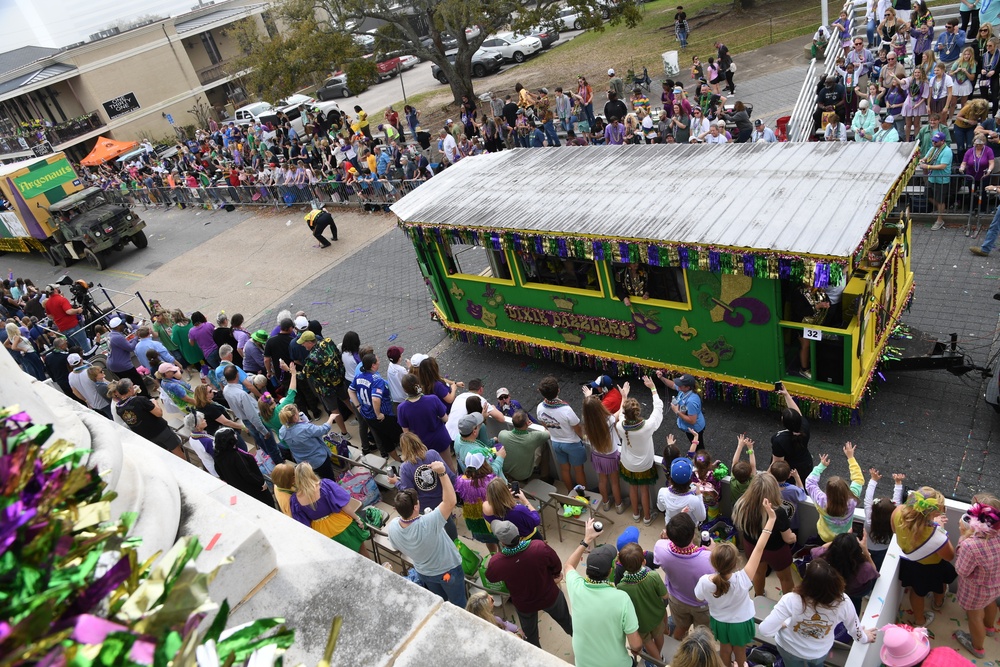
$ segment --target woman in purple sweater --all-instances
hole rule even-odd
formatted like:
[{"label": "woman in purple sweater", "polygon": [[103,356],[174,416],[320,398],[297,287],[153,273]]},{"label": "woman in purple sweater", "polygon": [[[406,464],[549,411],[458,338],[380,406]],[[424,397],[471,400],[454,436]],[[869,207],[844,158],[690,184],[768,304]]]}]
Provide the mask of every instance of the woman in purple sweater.
[{"label": "woman in purple sweater", "polygon": [[404,432],[416,435],[425,446],[439,453],[448,452],[453,442],[445,426],[448,410],[446,405],[436,394],[422,394],[417,376],[408,373],[401,378],[401,385],[408,398],[400,404],[398,410],[398,421]]}]

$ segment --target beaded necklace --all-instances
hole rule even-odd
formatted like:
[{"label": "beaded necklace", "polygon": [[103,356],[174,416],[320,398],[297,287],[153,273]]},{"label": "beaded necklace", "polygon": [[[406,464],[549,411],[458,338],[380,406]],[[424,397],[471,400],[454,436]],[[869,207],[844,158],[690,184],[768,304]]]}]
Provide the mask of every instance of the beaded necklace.
[{"label": "beaded necklace", "polygon": [[648,567],[644,566],[637,573],[629,573],[627,572],[623,574],[622,581],[627,583],[636,584],[644,580],[649,573]]},{"label": "beaded necklace", "polygon": [[399,522],[404,525],[408,525],[416,521],[421,518],[422,515],[418,514],[416,517],[409,519],[404,519],[400,518]]},{"label": "beaded necklace", "polygon": [[512,556],[522,552],[526,550],[530,544],[530,540],[522,540],[517,546],[511,547],[501,546],[500,550],[504,555],[508,556]]},{"label": "beaded necklace", "polygon": [[589,577],[584,576],[585,582],[589,584],[596,585],[606,585],[613,588],[614,584],[607,580],[594,580]]},{"label": "beaded necklace", "polygon": [[693,554],[697,550],[701,548],[700,545],[693,543],[685,547],[678,547],[670,541],[669,544],[669,548],[671,552],[680,555],[689,555]]}]

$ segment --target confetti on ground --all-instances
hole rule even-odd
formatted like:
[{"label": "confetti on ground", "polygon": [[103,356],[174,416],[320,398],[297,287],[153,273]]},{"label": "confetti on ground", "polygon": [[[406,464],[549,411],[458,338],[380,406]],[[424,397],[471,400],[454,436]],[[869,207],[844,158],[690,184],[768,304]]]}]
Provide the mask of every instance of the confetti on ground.
[{"label": "confetti on ground", "polygon": [[237,504],[237,496],[233,495],[230,499],[230,505],[234,505]]},{"label": "confetti on ground", "polygon": [[208,551],[212,550],[217,543],[221,536],[221,533],[216,533],[205,547],[205,550]]},{"label": "confetti on ground", "polygon": [[329,302],[312,302],[311,306],[312,305],[333,305]]},{"label": "confetti on ground", "polygon": [[252,284],[250,283],[253,281],[249,281],[245,284],[248,286]]},{"label": "confetti on ground", "polygon": [[291,226],[291,221],[287,221],[289,222],[286,222],[286,226]]},{"label": "confetti on ground", "polygon": [[388,337],[388,341],[390,342],[394,341],[398,338],[398,334],[394,334],[396,333],[392,334]]},{"label": "confetti on ground", "polygon": [[960,621],[956,618],[950,618],[950,620],[954,621],[958,627],[961,627],[962,625]]},{"label": "confetti on ground", "polygon": [[884,605],[885,603],[883,598],[882,597],[878,597],[877,599],[880,603]]},{"label": "confetti on ground", "polygon": [[348,311],[350,313],[366,313],[371,311],[369,309],[355,308]]},{"label": "confetti on ground", "polygon": [[871,618],[878,618],[880,614],[873,614],[872,613]]}]

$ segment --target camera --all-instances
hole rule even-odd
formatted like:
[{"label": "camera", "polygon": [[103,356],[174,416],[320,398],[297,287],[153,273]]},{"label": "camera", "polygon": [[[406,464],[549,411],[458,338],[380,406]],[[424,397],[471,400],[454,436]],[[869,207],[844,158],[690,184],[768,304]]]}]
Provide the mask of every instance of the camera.
[{"label": "camera", "polygon": [[509,483],[509,488],[512,494],[516,496],[520,493],[520,487],[519,482],[513,481]]}]

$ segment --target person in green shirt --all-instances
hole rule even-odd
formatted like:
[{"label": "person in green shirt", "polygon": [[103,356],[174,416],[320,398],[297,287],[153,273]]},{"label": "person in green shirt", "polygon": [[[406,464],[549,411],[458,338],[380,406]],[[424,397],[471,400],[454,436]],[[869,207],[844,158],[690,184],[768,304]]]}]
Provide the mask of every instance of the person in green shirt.
[{"label": "person in green shirt", "polygon": [[[756,462],[754,450],[754,441],[741,434],[738,438],[738,444],[732,461],[730,486],[731,500],[733,504],[746,492],[756,472]],[[740,459],[744,446],[749,456],[749,463]]]},{"label": "person in green shirt", "polygon": [[572,611],[573,629],[572,643],[576,667],[631,667],[633,660],[629,654],[638,655],[643,648],[636,611],[628,594],[616,588],[609,580],[612,576],[617,551],[613,545],[605,544],[594,548],[587,559],[586,578],[577,571],[585,550],[592,546],[599,534],[594,528],[594,520],[587,520],[584,538],[566,561],[564,567],[566,589]]},{"label": "person in green shirt", "polygon": [[203,353],[199,347],[191,343],[189,337],[189,333],[193,326],[189,318],[179,309],[172,312],[173,325],[171,328],[170,339],[180,354],[187,364],[197,369],[201,364],[203,360]]},{"label": "person in green shirt", "polygon": [[480,431],[484,429],[484,421],[482,413],[473,413],[461,418],[458,423],[459,436],[454,443],[455,454],[459,464],[460,472],[464,470],[464,462],[470,453],[482,453],[491,466],[495,474],[506,483],[507,479],[504,473],[504,463],[507,453],[505,448],[496,452],[484,446],[478,438]]},{"label": "person in green shirt", "polygon": [[654,656],[661,656],[666,629],[666,611],[665,600],[669,597],[663,579],[646,567],[645,552],[636,541],[623,545],[618,554],[618,559],[625,568],[625,573],[617,588],[627,594],[631,600],[638,620],[638,631],[642,639],[646,652]]},{"label": "person in green shirt", "polygon": [[535,467],[539,465],[542,448],[549,440],[549,433],[545,430],[529,430],[530,421],[526,412],[518,409],[511,417],[513,429],[501,431],[498,435],[498,439],[506,454],[504,465],[506,477],[522,482],[530,478]]},{"label": "person in green shirt", "polygon": [[179,353],[178,347],[171,337],[171,322],[169,313],[163,309],[158,309],[155,314],[152,326],[153,335],[171,354],[182,365],[186,365],[185,359]]},{"label": "person in green shirt", "polygon": [[283,456],[289,449],[278,435],[282,426],[279,417],[281,410],[289,404],[294,404],[297,396],[297,370],[295,362],[288,364],[291,378],[287,395],[279,402],[275,402],[273,395],[269,392],[265,391],[258,400],[258,407],[263,424],[277,437]]}]

